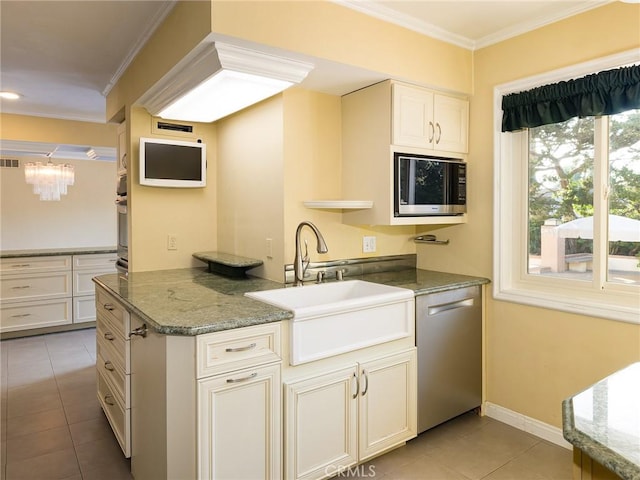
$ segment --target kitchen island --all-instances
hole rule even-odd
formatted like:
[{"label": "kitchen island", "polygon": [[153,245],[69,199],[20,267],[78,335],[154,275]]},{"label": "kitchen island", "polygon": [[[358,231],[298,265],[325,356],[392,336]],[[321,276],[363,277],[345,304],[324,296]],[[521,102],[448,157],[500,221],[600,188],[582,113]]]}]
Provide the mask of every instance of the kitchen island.
[{"label": "kitchen island", "polygon": [[[585,390],[563,401],[563,432],[565,439],[574,446],[574,479],[583,479],[587,473],[590,479],[606,479],[621,478],[625,480],[640,480],[640,361],[609,376]],[[602,468],[603,464],[607,469]]]},{"label": "kitchen island", "polygon": [[[108,275],[95,277],[98,311],[97,346],[98,397],[126,456],[131,456],[132,474],[137,478],[225,478],[240,471],[242,478],[297,479],[327,478],[338,468],[347,468],[376,457],[416,436],[416,355],[413,298],[409,297],[403,316],[407,331],[397,337],[297,364],[290,362],[293,340],[293,313],[247,297],[244,293],[282,288],[283,284],[254,277],[234,278],[210,273],[204,268],[183,269]],[[488,279],[408,268],[350,276],[346,281],[354,279],[402,287],[417,295],[486,284]]]}]

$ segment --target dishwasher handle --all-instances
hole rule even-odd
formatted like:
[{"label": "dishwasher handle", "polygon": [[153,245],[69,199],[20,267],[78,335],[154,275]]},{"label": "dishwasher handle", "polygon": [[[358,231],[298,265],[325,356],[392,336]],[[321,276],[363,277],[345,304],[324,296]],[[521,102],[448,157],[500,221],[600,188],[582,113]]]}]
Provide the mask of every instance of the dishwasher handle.
[{"label": "dishwasher handle", "polygon": [[428,307],[428,316],[434,315],[450,310],[466,307],[470,307],[474,305],[474,298],[470,298],[462,300]]}]

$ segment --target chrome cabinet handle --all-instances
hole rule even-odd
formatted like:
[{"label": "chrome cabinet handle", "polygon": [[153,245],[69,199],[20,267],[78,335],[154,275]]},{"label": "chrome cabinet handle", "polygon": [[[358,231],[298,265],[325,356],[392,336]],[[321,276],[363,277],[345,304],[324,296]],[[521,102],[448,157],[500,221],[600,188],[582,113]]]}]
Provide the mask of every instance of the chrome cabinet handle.
[{"label": "chrome cabinet handle", "polygon": [[432,143],[434,138],[435,131],[433,122],[431,121],[429,121],[430,132],[430,136],[428,142],[428,143]]},{"label": "chrome cabinet handle", "polygon": [[104,364],[104,368],[109,371],[114,371],[115,369],[111,361],[105,361]]},{"label": "chrome cabinet handle", "polygon": [[146,338],[147,334],[147,328],[146,324],[143,324],[143,325],[132,330],[129,335],[132,336],[136,335],[141,337]]},{"label": "chrome cabinet handle", "polygon": [[108,394],[104,396],[104,401],[107,405],[112,406],[113,406],[116,404],[108,399],[113,399],[113,396],[109,394]]},{"label": "chrome cabinet handle", "polygon": [[11,288],[13,289],[26,289],[30,288],[30,285],[23,285],[21,286],[15,286]]},{"label": "chrome cabinet handle", "polygon": [[230,348],[226,348],[225,351],[230,353],[239,352],[250,350],[256,347],[257,345],[256,343],[252,343],[248,345],[243,347]]},{"label": "chrome cabinet handle", "polygon": [[230,378],[225,381],[228,383],[238,383],[247,381],[252,379],[256,377],[257,376],[257,372],[255,372],[245,377],[239,378]]},{"label": "chrome cabinet handle", "polygon": [[15,314],[10,317],[12,318],[21,318],[31,316],[31,314],[29,313],[25,313],[21,314]]},{"label": "chrome cabinet handle", "polygon": [[103,308],[109,311],[111,311],[115,310],[115,308],[113,304],[107,303],[103,305]]},{"label": "chrome cabinet handle", "polygon": [[104,338],[108,340],[109,341],[113,341],[115,338],[111,332],[107,332],[103,334]]},{"label": "chrome cabinet handle", "polygon": [[362,396],[366,395],[366,394],[368,390],[368,377],[366,372],[363,368],[362,373],[362,375],[365,381],[363,390],[362,391]]},{"label": "chrome cabinet handle", "polygon": [[356,390],[352,397],[353,399],[357,398],[357,397],[359,393],[359,381],[356,372],[353,373],[353,378],[355,381],[356,386]]},{"label": "chrome cabinet handle", "polygon": [[438,123],[436,123],[436,126],[438,130],[438,135],[436,140],[436,144],[440,144],[439,143],[441,139],[441,133],[442,133],[440,124]]}]

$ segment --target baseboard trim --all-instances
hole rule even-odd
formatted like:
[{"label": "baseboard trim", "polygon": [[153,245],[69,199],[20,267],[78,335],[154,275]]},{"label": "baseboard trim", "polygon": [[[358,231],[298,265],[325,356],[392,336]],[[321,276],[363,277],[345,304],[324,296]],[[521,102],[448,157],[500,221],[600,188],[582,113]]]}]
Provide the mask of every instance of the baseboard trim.
[{"label": "baseboard trim", "polygon": [[573,446],[563,438],[561,429],[495,404],[488,402],[484,402],[482,412],[489,417],[536,436],[564,448],[571,450]]}]

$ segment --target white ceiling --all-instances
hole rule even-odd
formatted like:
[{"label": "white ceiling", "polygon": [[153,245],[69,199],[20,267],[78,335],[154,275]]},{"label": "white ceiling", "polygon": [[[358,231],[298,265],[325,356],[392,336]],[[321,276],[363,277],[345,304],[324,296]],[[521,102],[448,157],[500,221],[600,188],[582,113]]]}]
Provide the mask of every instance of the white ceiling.
[{"label": "white ceiling", "polygon": [[[176,0],[131,1],[127,0],[91,1],[13,1],[1,0],[0,8],[0,89],[15,91],[24,96],[18,101],[0,100],[1,112],[98,122],[105,122],[105,96],[153,31],[169,12]],[[469,49],[478,48],[540,26],[603,4],[612,0],[508,0],[501,1],[463,0],[372,1],[334,0],[339,4]],[[320,61],[308,82],[313,88],[334,93],[364,80],[363,72],[352,71],[348,66],[333,66]]]}]

